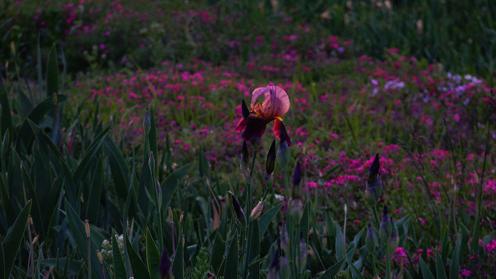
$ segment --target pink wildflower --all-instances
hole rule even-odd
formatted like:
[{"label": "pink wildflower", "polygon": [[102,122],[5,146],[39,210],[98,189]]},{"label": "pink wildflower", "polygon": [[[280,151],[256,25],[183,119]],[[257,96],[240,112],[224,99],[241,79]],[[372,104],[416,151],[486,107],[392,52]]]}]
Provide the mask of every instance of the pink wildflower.
[{"label": "pink wildflower", "polygon": [[397,264],[402,265],[406,264],[408,257],[407,253],[404,247],[398,246],[395,250],[393,255],[393,259]]},{"label": "pink wildflower", "polygon": [[460,276],[464,278],[466,278],[471,277],[472,273],[471,271],[465,268],[462,268],[460,271]]},{"label": "pink wildflower", "polygon": [[485,185],[484,190],[485,193],[489,193],[496,194],[496,179],[491,179],[487,181]]},{"label": "pink wildflower", "polygon": [[306,184],[307,187],[313,189],[313,188],[317,188],[318,187],[318,183],[314,181],[308,181]]},{"label": "pink wildflower", "polygon": [[496,252],[496,239],[493,239],[493,240],[486,244],[485,247],[484,247],[487,253],[491,253]]}]

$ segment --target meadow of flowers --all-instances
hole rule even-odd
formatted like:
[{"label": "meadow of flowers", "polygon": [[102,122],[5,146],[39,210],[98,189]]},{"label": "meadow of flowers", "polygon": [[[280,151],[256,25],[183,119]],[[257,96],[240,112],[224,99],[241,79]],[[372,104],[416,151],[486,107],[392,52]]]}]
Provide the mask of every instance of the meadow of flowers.
[{"label": "meadow of flowers", "polygon": [[[350,1],[330,5],[309,1],[306,6],[294,1],[213,1],[193,3],[174,1],[168,3],[82,0],[38,5],[32,1],[7,1],[0,23],[7,31],[3,37],[0,96],[0,278],[271,278],[496,278],[496,91],[486,45],[456,61],[446,61],[464,51],[463,43],[446,53],[434,44],[414,52],[420,40],[400,38],[399,29],[384,29],[383,41],[375,41],[377,34],[348,35],[354,31],[384,26],[406,16],[402,1],[370,1],[366,15],[365,7]],[[437,41],[444,31],[429,29],[429,18],[413,21],[414,34]],[[327,25],[341,16],[343,31],[333,33],[308,15],[313,13]],[[494,26],[483,11],[496,7],[474,0],[474,6],[481,9],[480,26]],[[425,0],[423,14],[437,14],[438,0],[430,8]],[[460,29],[466,33],[449,38],[455,41],[474,30]],[[370,25],[372,15],[378,25]]]}]

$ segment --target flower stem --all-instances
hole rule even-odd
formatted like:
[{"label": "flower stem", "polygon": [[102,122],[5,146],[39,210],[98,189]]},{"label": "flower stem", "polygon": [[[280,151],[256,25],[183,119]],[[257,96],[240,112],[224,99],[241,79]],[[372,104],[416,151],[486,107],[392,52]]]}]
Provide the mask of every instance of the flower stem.
[{"label": "flower stem", "polygon": [[[254,173],[255,163],[257,155],[256,148],[255,150],[251,164],[250,170],[250,174],[248,180],[246,191],[245,210],[246,213],[249,213],[251,208],[252,191],[251,187],[253,175]],[[245,260],[243,272],[243,278],[247,279],[248,273],[249,261],[250,259],[248,258],[250,254],[249,249],[250,249],[249,242],[250,235],[249,234],[251,223],[248,218],[247,222],[249,223],[245,223],[245,251],[248,251],[245,255]]]}]

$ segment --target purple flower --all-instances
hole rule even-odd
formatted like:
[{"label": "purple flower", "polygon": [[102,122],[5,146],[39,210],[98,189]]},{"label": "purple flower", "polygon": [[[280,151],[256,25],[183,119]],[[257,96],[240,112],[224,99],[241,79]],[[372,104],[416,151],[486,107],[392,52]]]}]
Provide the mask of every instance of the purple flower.
[{"label": "purple flower", "polygon": [[318,183],[314,181],[308,181],[306,184],[306,186],[309,188],[313,188],[311,189],[316,188],[318,187]]},{"label": "purple flower", "polygon": [[395,250],[393,255],[393,259],[397,264],[402,265],[406,264],[407,260],[408,260],[408,256],[406,251],[404,247],[398,246]]},{"label": "purple flower", "polygon": [[460,276],[464,278],[467,278],[472,276],[472,271],[468,270],[470,269],[462,268],[460,271]]},{"label": "purple flower", "polygon": [[485,245],[485,249],[487,253],[491,253],[496,252],[496,239],[493,240]]}]

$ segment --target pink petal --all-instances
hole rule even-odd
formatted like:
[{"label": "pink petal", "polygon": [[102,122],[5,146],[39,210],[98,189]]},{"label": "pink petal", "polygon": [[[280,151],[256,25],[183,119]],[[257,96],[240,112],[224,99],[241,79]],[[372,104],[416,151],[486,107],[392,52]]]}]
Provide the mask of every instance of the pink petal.
[{"label": "pink petal", "polygon": [[257,87],[252,93],[251,105],[253,106],[257,101],[257,100],[260,96],[264,94],[268,91],[268,87]]},{"label": "pink petal", "polygon": [[264,100],[262,104],[262,109],[261,113],[264,118],[273,118],[279,116],[284,116],[288,111],[290,107],[290,103],[289,98],[285,90],[277,86],[269,85],[270,86],[256,88],[252,93],[252,97],[251,104],[252,106],[256,103],[258,98],[262,95],[264,96]]}]

